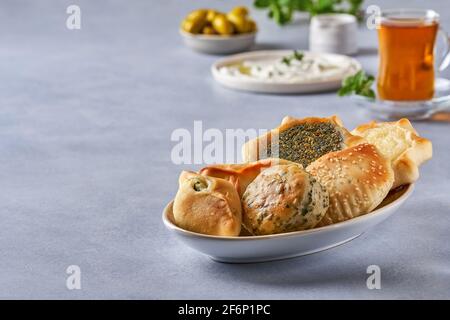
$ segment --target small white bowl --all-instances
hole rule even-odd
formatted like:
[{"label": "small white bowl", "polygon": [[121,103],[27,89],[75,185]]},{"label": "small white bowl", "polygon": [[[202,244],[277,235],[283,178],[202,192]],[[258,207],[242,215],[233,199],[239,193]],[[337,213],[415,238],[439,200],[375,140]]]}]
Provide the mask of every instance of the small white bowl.
[{"label": "small white bowl", "polygon": [[189,47],[196,51],[211,54],[227,54],[245,51],[254,45],[256,37],[256,32],[243,34],[226,36],[220,35],[214,35],[192,34],[184,31],[180,29],[180,33],[183,38],[184,43]]},{"label": "small white bowl", "polygon": [[295,257],[314,253],[338,246],[356,238],[370,228],[385,220],[395,212],[413,192],[414,185],[409,185],[388,196],[378,208],[368,214],[336,224],[309,230],[262,236],[244,236],[236,237],[214,236],[196,233],[182,229],[174,224],[172,208],[173,201],[166,206],[162,218],[165,225],[181,242],[195,250],[210,257],[216,261],[231,263],[242,263],[263,262]]}]

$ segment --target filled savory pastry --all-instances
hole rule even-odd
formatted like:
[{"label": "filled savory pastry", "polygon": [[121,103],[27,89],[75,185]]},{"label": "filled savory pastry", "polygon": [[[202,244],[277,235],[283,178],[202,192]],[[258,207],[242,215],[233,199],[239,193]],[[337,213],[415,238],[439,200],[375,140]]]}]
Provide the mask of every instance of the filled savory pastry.
[{"label": "filled savory pastry", "polygon": [[244,161],[248,162],[270,157],[280,158],[299,163],[305,167],[318,158],[330,152],[341,150],[350,145],[362,142],[362,138],[353,136],[344,128],[340,119],[336,115],[329,118],[318,118],[314,117],[299,119],[288,117],[284,118],[280,126],[257,138],[249,141],[244,145],[242,151]]},{"label": "filled savory pastry", "polygon": [[329,207],[323,219],[319,222],[318,226],[323,226],[347,220],[367,213],[377,207],[387,195],[393,184],[394,176],[390,161],[383,156],[372,144],[365,143],[339,151],[330,153],[318,159],[308,166],[306,170],[315,177],[328,190],[330,199]]},{"label": "filled savory pastry", "polygon": [[204,234],[224,236],[239,236],[241,228],[242,212],[240,198],[234,186],[228,181],[218,178],[204,176],[193,172],[183,171],[179,178],[179,188],[174,201],[173,212],[175,223],[180,227],[187,230]]},{"label": "filled savory pastry", "polygon": [[293,163],[286,160],[275,158],[269,158],[253,162],[240,164],[219,164],[207,166],[199,171],[200,174],[213,177],[221,178],[230,181],[234,185],[240,196],[242,196],[248,186],[256,177],[262,171],[275,165]]},{"label": "filled savory pastry", "polygon": [[419,165],[428,160],[432,157],[432,143],[427,139],[420,137],[407,119],[402,119],[396,122],[391,122],[377,123],[374,121],[359,126],[352,131],[352,134],[364,137],[370,143],[376,146],[381,153],[392,162],[395,178],[393,188],[405,184],[411,183],[417,180],[419,176]]},{"label": "filled savory pastry", "polygon": [[249,184],[242,197],[243,213],[243,223],[246,229],[251,233],[255,235],[264,235],[287,232],[302,230],[312,228],[321,220],[328,208],[328,194],[326,190],[314,177],[309,174],[298,164],[287,164],[274,166],[263,171]]}]

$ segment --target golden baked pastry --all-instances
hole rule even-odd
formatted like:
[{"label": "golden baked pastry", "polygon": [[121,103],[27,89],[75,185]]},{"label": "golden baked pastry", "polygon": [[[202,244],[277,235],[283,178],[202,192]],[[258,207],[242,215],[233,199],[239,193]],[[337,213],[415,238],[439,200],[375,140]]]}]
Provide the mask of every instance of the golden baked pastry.
[{"label": "golden baked pastry", "polygon": [[194,172],[184,171],[180,174],[179,181],[179,188],[174,201],[173,210],[173,216],[176,224],[182,228],[191,231],[205,234],[223,236],[239,236],[241,228],[242,212],[240,198],[234,186],[229,182],[225,180],[201,175]]},{"label": "golden baked pastry", "polygon": [[292,164],[274,166],[263,171],[249,184],[242,198],[243,211],[243,224],[248,231],[255,235],[263,235],[295,231],[312,228],[322,219],[328,207],[328,194],[325,188],[319,184],[316,179],[305,171],[300,165],[292,163]]},{"label": "golden baked pastry", "polygon": [[336,115],[329,118],[318,118],[314,117],[299,119],[288,117],[284,118],[280,126],[257,138],[249,141],[245,143],[242,149],[243,157],[244,161],[248,162],[270,157],[280,158],[299,163],[305,167],[318,158],[327,153],[343,149],[347,146],[362,142],[362,138],[353,136],[343,127],[342,122]]},{"label": "golden baked pastry", "polygon": [[367,213],[377,207],[386,196],[393,185],[394,177],[393,171],[389,160],[384,157],[372,144],[364,143],[340,151],[329,153],[318,159],[309,165],[306,170],[315,177],[328,190],[330,199],[329,207],[326,214],[317,226],[323,226],[347,220]]},{"label": "golden baked pastry", "polygon": [[283,164],[288,164],[293,163],[283,159],[273,158],[269,158],[253,162],[240,164],[221,164],[211,165],[201,169],[199,173],[203,175],[224,179],[230,181],[234,185],[240,196],[242,196],[249,184],[259,175],[261,171],[276,165]]},{"label": "golden baked pastry", "polygon": [[432,143],[427,139],[420,137],[407,118],[394,122],[390,122],[378,123],[374,121],[359,126],[352,131],[352,134],[364,137],[370,143],[376,146],[383,155],[392,162],[395,178],[393,188],[405,184],[412,183],[418,179],[419,175],[419,171],[418,167],[424,162],[432,158]]}]

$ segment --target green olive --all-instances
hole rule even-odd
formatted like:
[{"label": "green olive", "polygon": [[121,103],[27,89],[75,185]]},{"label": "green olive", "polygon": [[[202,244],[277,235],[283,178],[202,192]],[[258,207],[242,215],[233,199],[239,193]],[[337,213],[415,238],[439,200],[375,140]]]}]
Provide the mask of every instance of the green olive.
[{"label": "green olive", "polygon": [[206,19],[206,18],[208,11],[207,9],[197,9],[199,10],[195,10],[188,14],[186,17],[187,20],[194,20],[199,19],[203,20]]},{"label": "green olive", "polygon": [[229,13],[228,15],[227,13],[227,19],[231,22],[238,33],[243,33],[247,32],[247,21],[245,17],[241,15],[238,15],[233,13]]},{"label": "green olive", "polygon": [[210,10],[207,11],[206,19],[209,23],[213,23],[212,22],[217,15],[221,13],[215,10],[210,9]]},{"label": "green olive", "polygon": [[181,26],[184,31],[195,34],[199,33],[202,29],[205,23],[205,20],[199,19],[186,19],[182,22],[182,26]]},{"label": "green olive", "polygon": [[254,20],[248,19],[247,22],[247,31],[248,33],[252,32],[256,32],[257,30],[257,25]]},{"label": "green olive", "polygon": [[217,34],[217,33],[213,27],[208,25],[204,27],[203,28],[201,32],[203,34],[209,35],[213,35]]},{"label": "green olive", "polygon": [[233,34],[234,30],[233,24],[227,19],[225,15],[221,14],[218,14],[214,19],[212,24],[214,28],[219,34],[224,35],[229,35]]},{"label": "green olive", "polygon": [[249,13],[247,7],[243,6],[236,6],[238,7],[234,7],[230,12],[230,14],[232,14],[244,17],[245,18],[248,14]]}]

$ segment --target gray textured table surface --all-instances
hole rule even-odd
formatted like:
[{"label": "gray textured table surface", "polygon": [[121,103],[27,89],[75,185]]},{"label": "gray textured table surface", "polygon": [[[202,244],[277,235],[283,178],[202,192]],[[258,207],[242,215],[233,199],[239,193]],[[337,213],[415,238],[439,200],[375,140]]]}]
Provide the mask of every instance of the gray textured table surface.
[{"label": "gray textured table surface", "polygon": [[[198,166],[175,166],[170,159],[172,131],[177,128],[192,129],[194,120],[203,120],[204,128],[272,128],[286,115],[302,116],[339,114],[349,128],[370,119],[346,99],[337,99],[333,93],[298,96],[256,95],[231,91],[221,87],[212,80],[209,67],[218,57],[197,54],[184,47],[177,32],[178,23],[184,14],[197,7],[206,6],[227,9],[239,1],[76,1],[82,11],[82,30],[66,29],[66,8],[72,1],[29,1],[2,1],[0,7],[0,298],[7,298],[268,298],[310,299],[321,298],[450,298],[450,123],[422,122],[414,124],[420,133],[434,141],[434,159],[421,168],[421,177],[414,194],[396,215],[352,242],[334,249],[304,257],[265,264],[231,265],[216,263],[182,246],[165,229],[161,221],[162,208],[175,195],[179,170]],[[258,48],[307,48],[307,26],[299,22],[282,29],[266,19],[263,12],[253,12],[261,28]],[[376,33],[362,28],[359,35],[361,52],[357,57],[369,72],[377,71]],[[380,265],[382,275],[382,290],[368,290],[366,286],[366,267],[372,264]],[[66,289],[66,268],[70,265],[80,265],[82,290]],[[442,25],[450,31],[450,2],[434,0],[425,5],[442,12]],[[396,1],[395,6],[424,7],[424,1]]]}]

